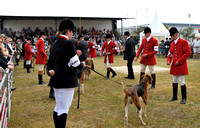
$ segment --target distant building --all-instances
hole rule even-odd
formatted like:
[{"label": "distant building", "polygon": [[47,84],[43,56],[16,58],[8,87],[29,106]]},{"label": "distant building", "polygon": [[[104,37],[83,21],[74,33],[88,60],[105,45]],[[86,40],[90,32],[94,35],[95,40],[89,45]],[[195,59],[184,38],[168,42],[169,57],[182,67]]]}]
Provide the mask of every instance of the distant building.
[{"label": "distant building", "polygon": [[200,24],[195,24],[181,23],[162,23],[168,26],[169,28],[174,27],[175,27],[179,30],[188,28],[189,26],[193,27],[195,31],[199,29],[200,28]]}]

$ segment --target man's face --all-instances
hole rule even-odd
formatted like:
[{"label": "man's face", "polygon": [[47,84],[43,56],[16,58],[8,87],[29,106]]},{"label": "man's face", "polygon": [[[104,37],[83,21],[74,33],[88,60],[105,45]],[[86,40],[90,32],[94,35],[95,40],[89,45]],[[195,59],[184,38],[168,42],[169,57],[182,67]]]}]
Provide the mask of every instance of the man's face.
[{"label": "man's face", "polygon": [[152,33],[145,33],[145,37],[148,38],[151,34]]},{"label": "man's face", "polygon": [[107,43],[109,40],[110,42],[110,38],[106,38]]},{"label": "man's face", "polygon": [[176,40],[178,37],[178,33],[175,33],[172,37],[171,35],[171,39]]},{"label": "man's face", "polygon": [[31,43],[31,40],[27,40],[27,42]]},{"label": "man's face", "polygon": [[45,41],[46,38],[46,35],[42,35],[42,37]]},{"label": "man's face", "polygon": [[129,37],[126,35],[124,35],[125,39],[127,39]]},{"label": "man's face", "polygon": [[2,40],[3,41],[5,41],[5,37],[3,35]]}]

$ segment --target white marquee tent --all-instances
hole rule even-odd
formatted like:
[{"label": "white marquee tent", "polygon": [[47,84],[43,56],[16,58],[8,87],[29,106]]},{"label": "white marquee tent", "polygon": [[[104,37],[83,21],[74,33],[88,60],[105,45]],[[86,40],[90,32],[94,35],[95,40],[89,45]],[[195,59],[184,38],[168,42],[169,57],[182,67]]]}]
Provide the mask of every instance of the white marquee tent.
[{"label": "white marquee tent", "polygon": [[[151,35],[157,39],[159,44],[161,40],[165,40],[165,38],[169,36],[169,32],[166,27],[161,23],[163,22],[160,22],[158,17],[157,14],[158,13],[156,13],[154,18],[152,22],[150,23],[148,27],[152,28],[151,29]],[[144,34],[142,31],[140,34],[140,44],[142,40],[143,37],[144,39]]]}]

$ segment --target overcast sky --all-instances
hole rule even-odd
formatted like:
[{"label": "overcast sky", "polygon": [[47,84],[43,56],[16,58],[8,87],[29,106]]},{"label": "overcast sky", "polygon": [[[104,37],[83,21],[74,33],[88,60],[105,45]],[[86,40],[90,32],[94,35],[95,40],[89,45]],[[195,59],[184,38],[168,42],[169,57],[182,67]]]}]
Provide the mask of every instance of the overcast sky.
[{"label": "overcast sky", "polygon": [[[69,0],[28,0],[5,0],[1,2],[0,15],[28,16],[67,16],[98,17],[133,17],[137,19],[130,21],[125,21],[124,24],[125,26],[130,25],[139,25],[149,23],[153,20],[156,11],[160,20],[160,21],[170,23],[193,23],[200,24],[200,16],[199,12],[200,8],[199,0]],[[189,19],[188,14],[192,15]]]}]

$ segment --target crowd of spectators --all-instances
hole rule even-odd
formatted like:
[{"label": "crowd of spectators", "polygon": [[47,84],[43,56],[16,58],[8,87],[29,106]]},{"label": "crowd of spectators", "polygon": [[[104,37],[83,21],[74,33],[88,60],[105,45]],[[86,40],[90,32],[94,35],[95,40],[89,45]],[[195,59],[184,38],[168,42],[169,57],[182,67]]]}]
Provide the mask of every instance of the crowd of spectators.
[{"label": "crowd of spectators", "polygon": [[[191,50],[191,54],[190,58],[198,59],[200,56],[200,34],[198,34],[200,33],[196,34],[196,38],[195,40],[189,39],[188,42],[189,45]],[[169,39],[167,36],[165,41],[163,40],[161,40],[161,43],[159,45],[159,56],[167,58],[168,53],[170,48],[170,44],[174,41],[169,37]]]},{"label": "crowd of spectators", "polygon": [[[29,28],[28,26],[27,30],[24,26],[21,31],[14,31],[10,28],[4,28],[3,33],[4,34],[7,36],[12,38],[14,42],[15,42],[18,37],[23,43],[25,41],[27,37],[31,37],[33,39],[32,44],[33,45],[35,45],[38,39],[38,36],[41,31],[45,32],[47,37],[45,41],[45,45],[47,50],[49,46],[55,42],[56,38],[56,30],[52,29],[52,27],[47,28],[46,26],[43,30],[40,30],[37,26],[36,29],[33,31],[30,26]],[[81,32],[82,35],[84,35],[84,37],[89,37],[89,41],[91,41],[95,44],[98,56],[105,40],[105,37],[108,33],[112,35],[112,40],[116,43],[117,47],[117,51],[119,51],[115,54],[121,55],[123,50],[124,50],[124,46],[122,43],[121,39],[117,39],[114,34],[113,31],[108,29],[107,31],[106,29],[100,30],[96,30],[93,26],[91,30],[84,29],[82,26],[80,31],[78,27],[75,31],[74,29],[74,39],[78,39],[79,33]]]}]

